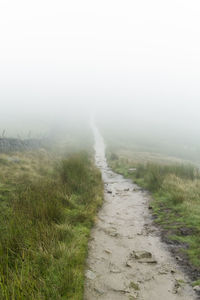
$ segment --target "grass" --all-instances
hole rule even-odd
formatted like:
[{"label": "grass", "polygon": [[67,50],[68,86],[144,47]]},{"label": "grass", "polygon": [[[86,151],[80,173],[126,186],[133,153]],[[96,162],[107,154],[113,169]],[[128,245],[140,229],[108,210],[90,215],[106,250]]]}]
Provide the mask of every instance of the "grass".
[{"label": "grass", "polygon": [[83,298],[84,276],[85,261],[87,254],[87,248],[90,232],[96,213],[102,202],[102,184],[100,172],[95,168],[91,159],[87,153],[77,153],[61,159],[52,154],[45,151],[14,154],[19,159],[15,160],[9,156],[1,154],[0,161],[0,299],[38,299],[69,299],[78,300]]},{"label": "grass", "polygon": [[151,162],[147,160],[143,162],[134,159],[134,156],[123,156],[118,153],[108,153],[108,158],[110,166],[117,172],[122,174],[125,176],[130,178],[140,186],[148,190],[152,193],[152,200],[151,205],[153,210],[153,214],[156,218],[155,221],[162,226],[165,231],[167,239],[175,241],[180,244],[180,251],[189,261],[190,265],[200,273],[200,172],[198,168],[191,164],[165,161],[158,162]]}]

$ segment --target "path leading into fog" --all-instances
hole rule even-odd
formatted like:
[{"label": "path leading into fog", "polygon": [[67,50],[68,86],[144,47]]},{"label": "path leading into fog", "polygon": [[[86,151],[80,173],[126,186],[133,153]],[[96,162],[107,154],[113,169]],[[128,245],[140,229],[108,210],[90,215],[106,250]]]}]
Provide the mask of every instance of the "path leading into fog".
[{"label": "path leading into fog", "polygon": [[85,290],[84,300],[102,299],[107,300],[139,299],[144,300],[190,300],[197,299],[192,289],[188,283],[188,278],[184,275],[167,249],[167,247],[160,239],[158,229],[155,228],[148,210],[149,197],[147,193],[143,191],[129,180],[115,173],[108,168],[105,156],[105,151],[104,142],[97,128],[93,124],[93,130],[95,138],[96,163],[102,172],[105,188],[105,197],[104,204],[98,215],[96,224],[92,231],[91,238],[89,245],[89,255],[87,263]]}]

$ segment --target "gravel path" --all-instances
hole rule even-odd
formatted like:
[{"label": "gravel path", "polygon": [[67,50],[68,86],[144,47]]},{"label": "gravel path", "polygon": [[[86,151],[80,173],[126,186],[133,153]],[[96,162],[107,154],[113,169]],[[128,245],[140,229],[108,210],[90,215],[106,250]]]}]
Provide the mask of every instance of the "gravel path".
[{"label": "gravel path", "polygon": [[85,290],[84,300],[104,299],[109,300],[137,299],[146,300],[192,300],[197,298],[192,288],[190,287],[188,278],[180,269],[176,262],[167,249],[167,246],[161,242],[158,229],[152,223],[152,219],[148,209],[149,197],[148,193],[143,191],[129,180],[113,172],[108,168],[105,157],[105,149],[103,139],[95,126],[93,126],[93,130],[95,138],[96,164],[101,169],[105,187],[105,200],[102,208],[98,215],[96,224],[92,231],[91,238],[89,245],[89,255],[87,263]]}]

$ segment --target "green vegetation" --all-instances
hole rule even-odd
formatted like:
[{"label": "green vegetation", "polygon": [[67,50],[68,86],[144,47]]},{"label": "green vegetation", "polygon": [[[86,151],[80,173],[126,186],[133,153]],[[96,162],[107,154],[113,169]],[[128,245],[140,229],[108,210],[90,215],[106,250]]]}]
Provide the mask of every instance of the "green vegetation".
[{"label": "green vegetation", "polygon": [[147,161],[142,163],[129,156],[123,156],[118,153],[113,154],[108,152],[108,157],[110,165],[115,171],[124,175],[130,178],[140,186],[152,192],[152,200],[151,204],[154,216],[156,217],[155,221],[162,226],[168,239],[174,240],[180,244],[180,250],[183,255],[188,257],[190,264],[200,271],[200,188],[200,172],[198,168],[190,164],[167,162],[149,162]]},{"label": "green vegetation", "polygon": [[139,285],[136,283],[132,281],[130,284],[130,288],[131,288],[138,291],[139,289],[140,291]]},{"label": "green vegetation", "polygon": [[198,281],[194,281],[192,284],[193,287],[198,286],[200,285],[200,280],[196,280]]},{"label": "green vegetation", "polygon": [[0,155],[0,299],[22,299],[26,300],[31,299],[69,299],[78,300],[83,298],[85,258],[87,254],[87,246],[91,228],[97,211],[101,204],[103,196],[102,192],[103,188],[100,173],[94,166],[92,161],[87,153],[77,153],[61,159],[52,153],[43,150],[35,152],[18,153],[14,156]]}]

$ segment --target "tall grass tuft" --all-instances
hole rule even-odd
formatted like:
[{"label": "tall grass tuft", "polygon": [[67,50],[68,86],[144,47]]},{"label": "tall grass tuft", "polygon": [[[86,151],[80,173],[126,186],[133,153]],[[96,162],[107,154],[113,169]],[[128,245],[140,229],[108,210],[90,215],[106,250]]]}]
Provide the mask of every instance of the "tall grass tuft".
[{"label": "tall grass tuft", "polygon": [[145,183],[147,188],[152,191],[155,191],[161,188],[163,182],[166,176],[172,174],[182,179],[194,180],[195,179],[200,179],[200,173],[198,168],[192,165],[188,164],[173,164],[167,165],[151,163],[146,163],[148,164],[137,164],[136,167],[136,172],[135,174],[136,178],[144,178]]},{"label": "tall grass tuft", "polygon": [[[82,299],[84,282],[84,268],[90,229],[93,223],[96,212],[102,201],[102,184],[100,172],[94,167],[90,158],[87,153],[80,153],[71,156],[59,162],[52,162],[51,172],[47,171],[49,166],[43,166],[43,173],[23,181],[21,175],[13,181],[12,187],[0,203],[0,299],[25,299],[50,299],[54,300],[65,299]],[[9,175],[6,175],[6,185],[9,181]]]}]

